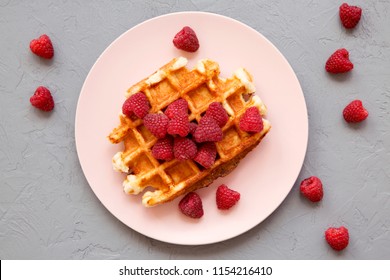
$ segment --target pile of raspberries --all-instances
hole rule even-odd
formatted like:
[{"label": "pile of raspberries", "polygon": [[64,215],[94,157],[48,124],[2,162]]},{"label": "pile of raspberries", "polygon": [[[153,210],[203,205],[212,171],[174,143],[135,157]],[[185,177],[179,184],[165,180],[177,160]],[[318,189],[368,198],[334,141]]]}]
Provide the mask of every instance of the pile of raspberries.
[{"label": "pile of raspberries", "polygon": [[[152,154],[156,159],[161,160],[169,161],[173,159],[182,160],[192,159],[206,169],[211,167],[214,163],[216,159],[217,153],[215,142],[221,141],[223,137],[222,127],[229,121],[229,117],[226,111],[219,102],[212,102],[198,123],[189,121],[188,103],[183,97],[176,100],[167,106],[163,113],[149,113],[150,105],[146,96],[143,92],[138,92],[127,99],[123,104],[122,109],[122,113],[130,118],[142,118],[145,126],[158,140],[152,148]],[[239,124],[240,129],[249,133],[254,133],[262,131],[263,127],[263,122],[258,108],[253,106],[248,108],[240,119]]]}]

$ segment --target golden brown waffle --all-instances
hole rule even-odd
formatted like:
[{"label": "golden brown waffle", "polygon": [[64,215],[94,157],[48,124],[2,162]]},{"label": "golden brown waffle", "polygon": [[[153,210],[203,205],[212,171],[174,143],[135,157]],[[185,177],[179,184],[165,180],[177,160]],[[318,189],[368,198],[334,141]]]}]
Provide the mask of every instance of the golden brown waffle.
[{"label": "golden brown waffle", "polygon": [[255,89],[251,75],[243,68],[238,69],[229,79],[223,79],[219,77],[220,71],[219,66],[216,62],[206,59],[200,60],[192,70],[186,69],[187,59],[180,57],[174,59],[150,76],[129,88],[126,95],[128,97],[140,91],[146,94],[151,106],[150,113],[163,112],[168,105],[179,98],[187,100],[190,113],[188,119],[198,121],[212,102],[216,101],[221,103],[229,115],[229,120],[223,128],[223,138],[221,142],[216,142],[217,156],[215,163],[211,168],[205,169],[192,160],[179,161],[175,159],[163,162],[155,159],[152,155],[151,149],[157,140],[143,124],[142,119],[131,119],[121,113],[119,126],[112,131],[108,138],[113,143],[124,142],[124,149],[113,157],[113,166],[115,170],[123,172],[128,175],[123,183],[124,191],[128,194],[138,194],[142,192],[148,187],[153,187],[145,191],[142,197],[142,201],[145,206],[153,206],[170,201],[181,195],[209,185],[217,178],[228,174],[234,169],[242,158],[260,143],[271,127],[269,121],[263,118],[264,129],[258,133],[247,133],[239,129],[239,119],[246,109],[252,106],[258,107],[262,116],[266,115],[266,107],[258,96],[254,95]]}]

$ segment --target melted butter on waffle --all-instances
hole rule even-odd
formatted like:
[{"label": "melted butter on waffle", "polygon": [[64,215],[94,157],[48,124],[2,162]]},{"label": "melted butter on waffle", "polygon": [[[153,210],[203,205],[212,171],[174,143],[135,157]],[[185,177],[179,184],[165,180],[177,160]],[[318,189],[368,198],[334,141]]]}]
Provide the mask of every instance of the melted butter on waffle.
[{"label": "melted butter on waffle", "polygon": [[[123,184],[125,194],[139,194],[143,192],[142,203],[146,206],[153,206],[170,201],[184,194],[209,185],[217,178],[229,174],[247,154],[258,145],[271,128],[269,121],[264,118],[267,108],[258,95],[254,95],[255,87],[251,74],[244,68],[237,69],[230,78],[224,79],[219,77],[220,71],[218,63],[209,59],[200,60],[192,70],[186,69],[187,59],[183,57],[175,58],[148,77],[129,88],[126,94],[126,98],[140,91],[144,93],[148,99],[151,107],[150,113],[163,112],[167,106],[177,99],[182,98],[188,102],[189,114],[189,120],[198,122],[204,113],[212,102],[220,102],[228,113],[229,119],[226,125],[222,127],[223,139],[216,143],[217,151],[217,157],[214,164],[211,168],[205,169],[192,160],[179,161],[175,159],[163,162],[156,159],[152,156],[151,150],[157,139],[146,129],[141,119],[131,119],[121,113],[119,117],[120,123],[110,134],[107,138],[114,144],[123,143],[123,151],[116,153],[113,157],[113,168],[117,171],[127,174]],[[246,109],[255,105],[259,110],[263,118],[263,130],[257,133],[248,133],[239,129],[239,119]],[[144,190],[151,186],[153,190]]]}]

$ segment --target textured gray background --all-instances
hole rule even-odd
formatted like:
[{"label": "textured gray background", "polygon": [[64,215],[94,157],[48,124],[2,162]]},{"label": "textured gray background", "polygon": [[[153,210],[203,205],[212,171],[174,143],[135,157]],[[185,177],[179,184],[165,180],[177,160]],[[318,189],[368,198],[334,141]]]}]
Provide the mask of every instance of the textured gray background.
[{"label": "textured gray background", "polygon": [[[342,28],[338,18],[339,1],[302,0],[298,1],[165,1],[56,1],[52,0],[34,1],[0,0],[0,184],[0,259],[266,259],[390,259],[390,116],[389,112],[390,84],[390,1],[353,1],[363,8],[363,18],[355,30],[349,32]],[[104,49],[123,32],[143,21],[162,14],[188,10],[213,12],[237,19],[258,30],[279,48],[294,68],[303,88],[309,112],[309,144],[303,168],[297,182],[284,202],[267,220],[241,236],[216,244],[204,246],[179,246],[152,240],[133,231],[113,217],[99,202],[88,185],[81,170],[75,149],[74,128],[76,106],[81,87],[92,65]],[[348,49],[355,68],[350,74],[334,77],[324,72],[324,64],[328,56],[341,46]],[[342,253],[333,252],[323,240],[324,229],[335,224],[349,227],[351,238],[349,247]],[[324,200],[315,206],[300,196],[298,187],[301,180],[312,175],[318,175],[324,183],[325,193]],[[56,103],[55,111],[49,114],[36,111],[29,103],[29,98],[38,85],[46,85],[52,90]],[[365,122],[355,126],[347,125],[340,115],[345,105],[355,98],[362,99],[370,114]],[[29,53],[29,41],[44,32],[51,36],[56,54],[52,61],[44,61]]]}]

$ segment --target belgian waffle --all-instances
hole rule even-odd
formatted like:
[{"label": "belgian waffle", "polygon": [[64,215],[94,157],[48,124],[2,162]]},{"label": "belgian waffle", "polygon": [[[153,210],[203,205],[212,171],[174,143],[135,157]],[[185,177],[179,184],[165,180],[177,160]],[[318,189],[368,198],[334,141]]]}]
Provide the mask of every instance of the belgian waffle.
[{"label": "belgian waffle", "polygon": [[162,162],[153,157],[151,149],[157,140],[143,124],[142,119],[132,119],[120,113],[120,125],[113,130],[108,137],[111,142],[116,144],[123,142],[124,150],[115,154],[112,161],[114,169],[127,174],[123,184],[126,194],[138,194],[143,192],[142,203],[146,206],[153,206],[170,201],[184,194],[209,185],[217,178],[229,174],[247,154],[258,145],[271,128],[269,121],[263,118],[263,131],[256,133],[248,133],[239,129],[239,119],[246,109],[252,106],[257,106],[262,116],[266,115],[266,107],[259,97],[253,94],[255,89],[251,74],[243,67],[235,71],[231,78],[224,79],[219,77],[220,71],[218,63],[208,59],[200,60],[193,69],[187,69],[187,58],[179,57],[172,60],[148,77],[129,88],[126,94],[126,98],[140,91],[147,96],[151,108],[149,113],[163,112],[168,105],[180,98],[184,98],[188,103],[190,121],[198,121],[211,103],[215,101],[220,102],[228,114],[229,120],[223,128],[223,141],[216,142],[217,156],[215,163],[211,168],[205,169],[192,160],[179,161],[175,159]]}]

